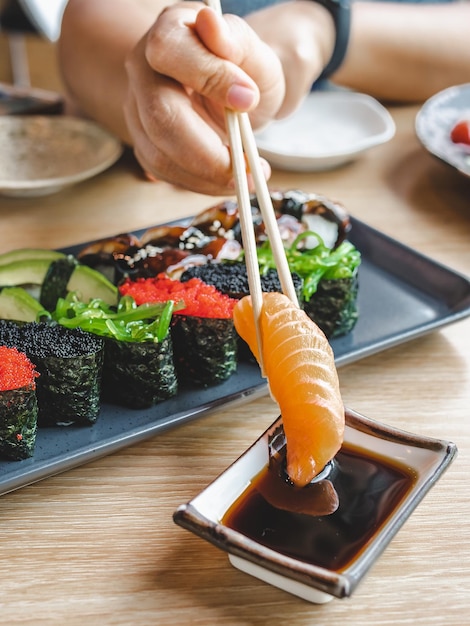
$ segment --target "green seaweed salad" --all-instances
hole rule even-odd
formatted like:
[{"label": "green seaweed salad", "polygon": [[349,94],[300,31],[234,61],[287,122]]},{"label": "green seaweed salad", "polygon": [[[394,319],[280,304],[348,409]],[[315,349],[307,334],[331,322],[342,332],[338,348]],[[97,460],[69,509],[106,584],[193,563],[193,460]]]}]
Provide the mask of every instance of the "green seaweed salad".
[{"label": "green seaweed salad", "polygon": [[[285,247],[286,255],[291,272],[302,278],[302,306],[311,319],[316,322],[329,338],[340,336],[351,331],[358,319],[357,297],[358,289],[358,271],[361,261],[361,255],[357,248],[347,239],[334,248],[328,247],[317,233],[312,231],[305,231],[298,235],[290,245]],[[262,275],[276,267],[274,256],[270,243],[266,240],[257,249],[260,271]],[[309,249],[303,245],[307,240],[311,241],[316,239],[317,244]]]},{"label": "green seaweed salad", "polygon": [[137,306],[134,299],[129,296],[120,297],[117,307],[112,306],[100,299],[96,298],[86,302],[81,300],[76,292],[70,292],[63,298],[59,298],[54,311],[50,315],[51,319],[68,328],[79,328],[100,336],[128,342],[152,342],[161,343],[167,337],[172,317],[173,311],[184,306],[171,301],[164,303],[144,304]]},{"label": "green seaweed salad", "polygon": [[[355,277],[361,261],[361,254],[349,240],[342,242],[337,248],[332,249],[325,245],[320,236],[312,231],[305,231],[297,236],[291,245],[285,248],[286,255],[291,272],[298,274],[303,279],[302,296],[307,303],[317,291],[320,281],[325,280],[331,280],[350,279]],[[258,247],[257,253],[261,273],[265,273],[269,269],[276,267],[273,252],[268,240]],[[302,242],[308,238],[316,238],[318,243],[315,247],[307,249],[301,247]]]}]

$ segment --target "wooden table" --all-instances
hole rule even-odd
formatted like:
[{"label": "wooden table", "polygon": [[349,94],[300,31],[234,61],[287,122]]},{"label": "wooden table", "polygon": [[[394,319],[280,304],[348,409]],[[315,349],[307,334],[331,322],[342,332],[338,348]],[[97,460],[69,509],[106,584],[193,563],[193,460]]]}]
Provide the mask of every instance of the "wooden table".
[{"label": "wooden table", "polygon": [[[0,623],[45,624],[207,625],[310,624],[461,626],[469,623],[470,593],[470,323],[468,319],[434,333],[339,369],[342,392],[346,405],[370,417],[416,433],[455,441],[460,455],[412,515],[351,598],[316,606],[277,590],[231,567],[225,554],[172,523],[173,510],[194,496],[245,450],[278,415],[277,407],[267,396],[237,408],[218,411],[112,455],[6,495],[0,499],[1,558]],[[272,188],[294,188],[319,192],[341,201],[353,215],[463,274],[470,275],[470,182],[427,154],[414,135],[415,106],[391,108],[398,130],[394,140],[369,152],[356,162],[335,171],[316,174],[273,173]],[[0,199],[0,252],[19,246],[58,247],[155,224],[169,218],[188,216],[215,203],[216,199],[177,190],[165,184],[145,182],[131,157],[127,156],[101,176],[55,195],[37,199]]]}]

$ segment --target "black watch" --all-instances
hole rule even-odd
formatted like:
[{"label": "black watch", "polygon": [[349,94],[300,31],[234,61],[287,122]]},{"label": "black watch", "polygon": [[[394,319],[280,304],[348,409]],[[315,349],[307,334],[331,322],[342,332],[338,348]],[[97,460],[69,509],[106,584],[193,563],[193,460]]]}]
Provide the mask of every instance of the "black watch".
[{"label": "black watch", "polygon": [[351,24],[351,15],[350,0],[313,0],[328,10],[332,16],[336,31],[336,37],[334,49],[330,59],[319,78],[324,79],[328,77],[332,74],[339,68],[343,61],[347,51],[349,40]]}]

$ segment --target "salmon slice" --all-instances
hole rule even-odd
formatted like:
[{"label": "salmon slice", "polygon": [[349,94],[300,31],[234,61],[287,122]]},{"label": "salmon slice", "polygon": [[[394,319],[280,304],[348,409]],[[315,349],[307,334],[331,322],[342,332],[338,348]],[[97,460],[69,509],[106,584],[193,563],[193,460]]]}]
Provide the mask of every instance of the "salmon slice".
[{"label": "salmon slice", "polygon": [[[306,486],[337,453],[343,442],[345,419],[344,405],[340,393],[339,382],[332,349],[325,335],[313,321],[287,297],[279,292],[264,293],[260,320],[263,349],[263,364],[272,397],[278,403],[283,422],[287,451],[287,472],[292,482],[297,486]],[[236,330],[247,343],[259,362],[259,357],[251,296],[246,296],[236,304],[233,315]]]}]

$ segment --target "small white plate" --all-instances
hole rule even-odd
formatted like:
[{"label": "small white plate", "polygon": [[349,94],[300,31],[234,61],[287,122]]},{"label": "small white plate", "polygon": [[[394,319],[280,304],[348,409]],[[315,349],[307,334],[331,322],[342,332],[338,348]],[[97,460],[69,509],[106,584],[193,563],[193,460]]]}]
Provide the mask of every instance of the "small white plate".
[{"label": "small white plate", "polygon": [[268,160],[273,167],[295,171],[319,171],[331,169],[347,163],[355,159],[366,150],[390,140],[395,135],[396,126],[388,111],[376,100],[368,95],[346,91],[319,91],[310,93],[299,109],[286,119],[275,122],[255,135],[260,154]]},{"label": "small white plate", "polygon": [[55,115],[49,116],[31,115],[33,116],[0,116],[0,194],[13,197],[31,197],[52,194],[65,187],[87,179],[103,171],[112,165],[122,153],[122,147],[119,141],[96,124],[79,118]]},{"label": "small white plate", "polygon": [[415,122],[416,134],[423,146],[432,154],[465,175],[470,177],[470,147],[454,143],[451,139],[451,132],[456,123],[462,120],[470,120],[470,83],[448,88],[436,94],[426,101],[418,113]]},{"label": "small white plate", "polygon": [[[271,456],[282,450],[285,444],[281,417],[236,461],[190,502],[179,507],[173,517],[176,523],[227,552],[233,566],[265,582],[313,603],[319,604],[352,595],[357,586],[423,498],[453,460],[457,452],[456,444],[405,432],[367,418],[346,408],[346,429],[343,447],[333,461],[330,474],[321,477],[313,494],[303,494],[313,486],[305,487],[291,495],[289,505],[295,514],[286,518],[283,511],[285,496],[277,499],[275,490],[260,489],[255,477],[267,467]],[[249,504],[249,513],[236,531],[224,516],[251,488],[250,497],[258,498],[260,492],[266,501],[259,506]],[[331,486],[338,496],[336,508],[326,512],[323,507],[330,504]],[[392,483],[385,477],[391,468],[400,469],[401,477]],[[306,501],[322,508],[315,512],[305,512]],[[292,488],[275,483],[278,495]],[[347,462],[348,448],[355,456],[353,463]],[[383,468],[370,463],[375,458]],[[326,563],[337,563],[337,568],[331,567]]]}]

